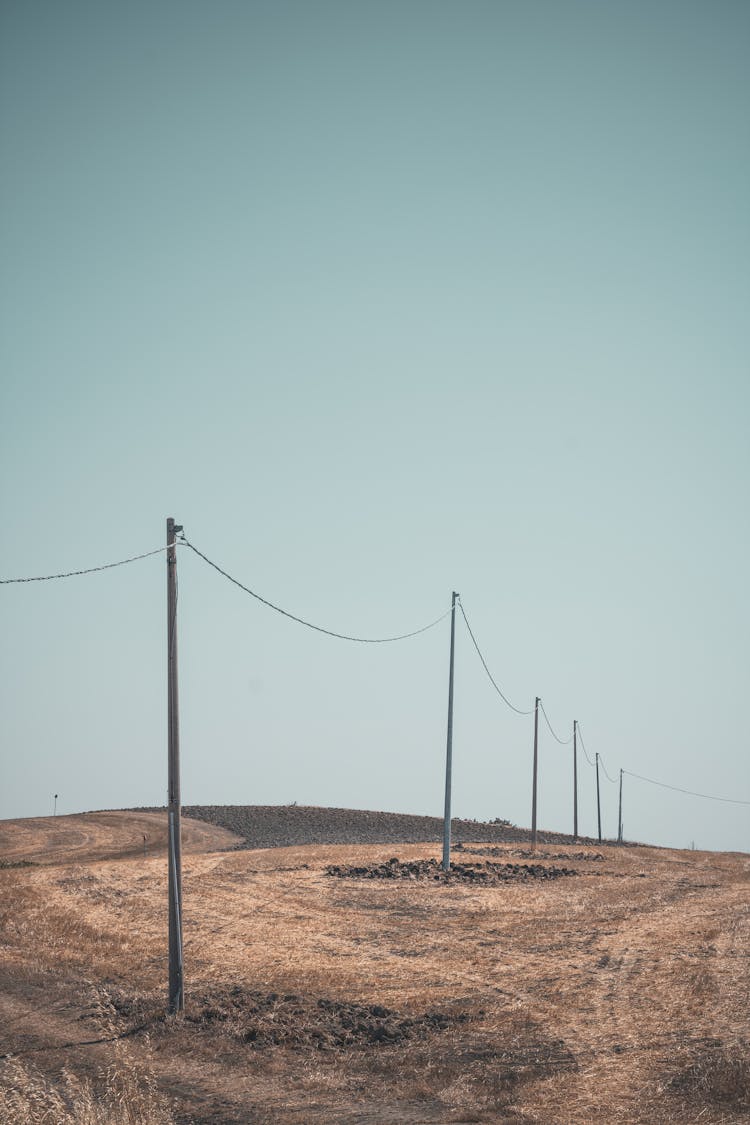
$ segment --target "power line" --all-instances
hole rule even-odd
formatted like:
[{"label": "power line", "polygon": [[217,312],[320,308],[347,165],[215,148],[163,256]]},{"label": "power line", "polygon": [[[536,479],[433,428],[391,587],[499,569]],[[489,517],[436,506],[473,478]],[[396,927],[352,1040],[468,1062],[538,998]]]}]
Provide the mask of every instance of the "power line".
[{"label": "power line", "polygon": [[459,599],[459,606],[471,638],[478,655],[490,681],[497,692],[509,708],[518,714],[523,715],[528,715],[533,714],[534,709],[526,710],[522,710],[514,706],[503,693],[491,673],[479,647],[466,615],[462,602]]},{"label": "power line", "polygon": [[[310,629],[338,639],[359,643],[380,644],[405,640],[421,634],[435,627],[451,613],[450,608],[429,624],[407,633],[388,637],[372,638],[343,634],[312,623],[278,606],[243,584],[210,559],[182,535],[178,541],[188,547],[222,576],[264,605],[282,615]],[[159,554],[169,548],[164,546],[153,550],[117,561],[92,567],[48,575],[0,579],[0,584],[14,584],[55,580],[101,572],[135,562]],[[652,779],[628,770],[622,769],[623,774],[656,786],[695,797],[750,807],[750,801],[716,796],[690,790]],[[495,690],[508,707],[517,714],[525,716],[533,714],[534,709],[525,710],[516,707],[503,692],[492,675],[469,622],[462,603],[459,598],[458,603],[471,639],[487,675]],[[539,702],[548,730],[560,745],[568,745],[572,740],[572,735],[567,739],[561,739],[552,726],[541,698]],[[586,759],[590,766],[594,766],[586,748],[579,723],[578,738]],[[612,784],[616,784],[615,779],[610,776],[601,754],[598,758],[606,777]]]},{"label": "power line", "polygon": [[416,636],[433,628],[448,616],[452,610],[447,610],[439,617],[427,625],[413,631],[400,635],[377,638],[371,638],[348,635],[336,632],[312,623],[295,615],[271,602],[242,583],[220,567],[200,551],[191,543],[183,537],[181,541],[209,565],[229,581],[267,607],[292,620],[313,630],[335,638],[358,643],[380,644],[400,641]]},{"label": "power line", "polygon": [[596,765],[595,764],[588,755],[582,735],[580,723],[577,724],[578,740],[583,750],[587,761],[592,768]]},{"label": "power line", "polygon": [[572,735],[564,740],[559,737],[554,730],[551,724],[541,699],[540,700],[540,706],[547,725],[551,733],[557,742],[561,745],[568,745],[572,740]]},{"label": "power line", "polygon": [[152,556],[165,551],[167,547],[160,547],[154,550],[115,562],[80,570],[43,576],[0,579],[0,584],[22,583],[53,580],[88,574],[122,566]]},{"label": "power line", "polygon": [[598,754],[599,762],[601,765],[606,777],[611,783],[616,784],[616,780],[610,776],[607,770],[601,753]]},{"label": "power line", "polygon": [[708,799],[725,803],[731,803],[746,806],[750,806],[750,801],[726,798],[692,791],[664,783],[643,776],[628,770],[623,769],[623,774],[660,787],[701,798]]},{"label": "power line", "polygon": [[[586,758],[590,766],[595,767],[595,763],[590,758],[586,749],[582,736],[580,723],[577,724],[578,738]],[[602,767],[604,774],[611,783],[616,784],[616,780],[611,777],[608,772],[601,753],[598,753],[598,759],[599,763]]]}]

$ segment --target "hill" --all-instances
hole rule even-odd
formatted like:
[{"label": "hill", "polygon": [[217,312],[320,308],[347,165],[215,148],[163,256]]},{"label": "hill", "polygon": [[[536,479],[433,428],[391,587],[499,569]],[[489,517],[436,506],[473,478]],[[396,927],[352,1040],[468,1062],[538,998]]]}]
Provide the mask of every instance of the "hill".
[{"label": "hill", "polygon": [[[0,1120],[78,1122],[95,1105],[101,1122],[135,1121],[299,1125],[436,1125],[451,1122],[698,1122],[716,1125],[746,1120],[750,1111],[747,999],[750,994],[750,856],[555,841],[531,852],[521,830],[501,825],[455,825],[454,877],[436,879],[439,842],[373,842],[373,833],[435,829],[429,818],[388,819],[390,814],[291,808],[203,811],[215,824],[185,816],[184,893],[186,1011],[166,1018],[166,880],[164,812],[114,812],[0,823]],[[319,842],[333,832],[359,834],[343,843]]]},{"label": "hill", "polygon": [[[186,806],[183,811],[187,817],[197,819],[228,830],[243,839],[243,846],[253,848],[295,846],[309,844],[371,844],[434,843],[443,839],[443,819],[438,817],[363,810],[286,805],[282,806]],[[504,821],[482,822],[454,818],[451,822],[452,842],[521,843],[530,841],[530,832]],[[564,834],[540,831],[537,838],[540,843],[570,844],[572,838]],[[594,839],[579,837],[580,842],[594,844]]]}]

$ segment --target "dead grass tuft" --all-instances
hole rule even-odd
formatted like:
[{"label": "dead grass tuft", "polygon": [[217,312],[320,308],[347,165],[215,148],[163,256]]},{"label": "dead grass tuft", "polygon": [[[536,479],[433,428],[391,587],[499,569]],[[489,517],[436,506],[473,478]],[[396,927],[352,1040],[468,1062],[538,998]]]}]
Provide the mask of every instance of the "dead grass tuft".
[{"label": "dead grass tuft", "polygon": [[717,1042],[704,1044],[695,1052],[690,1060],[668,1079],[665,1088],[693,1102],[698,1099],[706,1104],[736,1111],[750,1110],[750,1044],[746,1042],[727,1044]]},{"label": "dead grass tuft", "polygon": [[16,1058],[5,1059],[0,1070],[0,1119],[7,1125],[137,1125],[173,1125],[174,1119],[168,1102],[159,1092],[152,1074],[120,1052],[98,1082],[79,1077],[64,1067],[56,1079],[47,1078],[39,1069]]},{"label": "dead grass tuft", "polygon": [[149,1039],[145,1037],[140,1046],[140,1057],[136,1059],[130,1047],[121,1037],[121,1021],[106,989],[89,984],[91,999],[89,1017],[102,1035],[112,1038],[111,1060],[95,1080],[75,1074],[70,1068],[64,1066],[54,1078],[44,1074],[40,1069],[10,1054],[0,1063],[0,1120],[6,1125],[138,1125],[173,1125],[174,1119],[169,1102],[159,1090],[155,1079]]}]

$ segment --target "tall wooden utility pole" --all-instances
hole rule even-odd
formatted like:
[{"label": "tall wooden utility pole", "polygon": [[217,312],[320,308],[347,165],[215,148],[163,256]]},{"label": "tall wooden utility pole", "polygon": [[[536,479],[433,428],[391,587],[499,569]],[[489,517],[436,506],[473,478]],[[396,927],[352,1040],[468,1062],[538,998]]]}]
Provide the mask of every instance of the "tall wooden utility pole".
[{"label": "tall wooden utility pole", "polygon": [[623,773],[623,768],[620,769],[619,788],[619,801],[618,824],[618,843],[622,844],[623,840],[622,808],[622,795]]},{"label": "tall wooden utility pole", "polygon": [[536,848],[537,838],[537,786],[538,764],[538,715],[540,698],[535,697],[534,722],[533,766],[532,803],[532,816],[531,845],[533,851]]},{"label": "tall wooden utility pole", "polygon": [[171,1014],[184,1009],[184,992],[182,946],[181,840],[180,818],[181,814],[179,756],[179,728],[177,662],[177,583],[175,533],[183,530],[172,518],[167,518],[167,652],[168,690],[168,865],[169,919],[169,966],[168,1009]]},{"label": "tall wooden utility pole", "polygon": [[578,800],[577,777],[577,721],[574,720],[573,727],[573,780],[574,802],[574,840],[578,840]]},{"label": "tall wooden utility pole", "polygon": [[601,820],[600,797],[599,763],[599,755],[597,751],[596,756],[596,780],[597,802],[598,834],[598,839],[601,844],[602,838]]},{"label": "tall wooden utility pole", "polygon": [[445,790],[444,822],[442,867],[447,872],[450,868],[451,826],[451,803],[452,757],[453,707],[455,638],[455,613],[456,601],[459,595],[454,591],[452,595],[450,649],[447,736]]}]

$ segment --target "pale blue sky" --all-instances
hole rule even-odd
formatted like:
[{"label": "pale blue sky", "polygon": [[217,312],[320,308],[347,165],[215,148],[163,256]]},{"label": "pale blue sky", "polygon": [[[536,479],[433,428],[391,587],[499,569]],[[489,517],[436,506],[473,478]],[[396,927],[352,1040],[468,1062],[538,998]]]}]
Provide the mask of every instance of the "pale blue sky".
[{"label": "pale blue sky", "polygon": [[[383,635],[436,618],[457,588],[494,675],[520,708],[540,694],[561,734],[579,718],[590,754],[600,750],[613,777],[620,767],[702,792],[750,800],[748,685],[750,162],[750,9],[743,3],[460,2],[5,3],[0,18],[0,123],[2,576],[47,573],[110,561],[161,545],[170,514],[199,548],[268,598],[337,631]],[[312,634],[258,606],[183,549],[179,559],[183,800],[187,803],[308,803],[441,813],[449,626],[400,645],[363,648]],[[163,803],[166,787],[164,566],[160,556],[102,574],[55,583],[3,586],[0,601],[2,817],[47,814],[57,791],[59,811]],[[461,630],[457,630],[454,813],[530,823],[531,722],[506,711]],[[625,835],[663,844],[750,850],[750,808],[683,797],[626,778]],[[570,829],[570,752],[541,737],[540,825]],[[593,772],[582,763],[581,831],[595,829]],[[616,833],[616,788],[604,782],[604,833]]]}]

